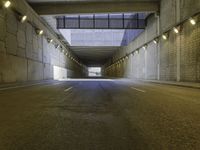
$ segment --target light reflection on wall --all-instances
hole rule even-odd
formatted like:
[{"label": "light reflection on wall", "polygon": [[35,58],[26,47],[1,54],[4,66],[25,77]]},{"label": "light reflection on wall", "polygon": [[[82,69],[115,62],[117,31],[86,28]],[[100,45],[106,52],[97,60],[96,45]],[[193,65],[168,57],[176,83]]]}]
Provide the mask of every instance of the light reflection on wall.
[{"label": "light reflection on wall", "polygon": [[54,80],[58,80],[67,78],[67,69],[56,66],[53,66],[53,76]]}]

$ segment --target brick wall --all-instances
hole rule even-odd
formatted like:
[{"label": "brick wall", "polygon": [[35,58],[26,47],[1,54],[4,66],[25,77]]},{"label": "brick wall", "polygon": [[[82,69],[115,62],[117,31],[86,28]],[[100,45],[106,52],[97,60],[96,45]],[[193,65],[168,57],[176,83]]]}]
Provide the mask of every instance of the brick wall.
[{"label": "brick wall", "polygon": [[[132,78],[143,79],[156,80],[156,79],[168,81],[181,81],[200,82],[200,22],[200,17],[197,17],[198,22],[194,27],[187,21],[181,26],[181,30],[179,34],[175,34],[173,31],[169,31],[169,36],[167,40],[160,39],[157,45],[151,41],[148,45],[145,53],[141,47],[139,54],[134,53],[134,56],[130,57],[131,61],[131,65],[125,66],[126,70],[132,70],[127,72],[122,72],[122,77],[128,77]],[[114,57],[116,60],[126,55],[125,54],[137,49],[149,41],[153,40],[157,36],[161,36],[162,33],[171,28],[178,23],[188,18],[192,15],[200,11],[200,0],[161,0],[160,9],[160,19],[153,15],[148,18],[147,26],[144,32],[127,46],[122,48],[118,51],[116,53]],[[115,71],[111,74],[115,76]],[[105,71],[109,73],[109,70]]]}]

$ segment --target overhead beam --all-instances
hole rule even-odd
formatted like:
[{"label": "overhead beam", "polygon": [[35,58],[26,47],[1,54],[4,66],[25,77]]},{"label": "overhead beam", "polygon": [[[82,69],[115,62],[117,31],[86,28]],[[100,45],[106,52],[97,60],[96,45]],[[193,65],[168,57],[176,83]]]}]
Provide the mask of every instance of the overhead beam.
[{"label": "overhead beam", "polygon": [[108,13],[127,12],[154,12],[159,11],[159,2],[107,2],[103,1],[105,2],[68,2],[62,3],[64,2],[48,3],[32,3],[31,5],[34,10],[40,15],[49,15],[70,14],[93,13]]}]

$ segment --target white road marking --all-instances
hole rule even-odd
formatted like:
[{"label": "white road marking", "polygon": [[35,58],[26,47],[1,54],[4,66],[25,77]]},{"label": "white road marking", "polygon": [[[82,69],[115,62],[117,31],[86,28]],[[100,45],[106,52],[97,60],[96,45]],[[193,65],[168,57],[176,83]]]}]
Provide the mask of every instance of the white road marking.
[{"label": "white road marking", "polygon": [[66,92],[70,91],[73,87],[70,87],[64,90]]},{"label": "white road marking", "polygon": [[132,87],[131,88],[137,91],[145,93],[146,91],[136,88]]},{"label": "white road marking", "polygon": [[52,84],[54,85],[58,85],[62,83],[60,82],[58,83]]}]

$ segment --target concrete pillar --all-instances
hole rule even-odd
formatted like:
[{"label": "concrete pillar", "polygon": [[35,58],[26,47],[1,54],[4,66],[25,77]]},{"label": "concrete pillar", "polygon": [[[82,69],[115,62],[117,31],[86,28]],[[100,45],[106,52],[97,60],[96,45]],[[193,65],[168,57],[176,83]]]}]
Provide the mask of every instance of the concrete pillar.
[{"label": "concrete pillar", "polygon": [[133,77],[133,55],[130,55],[130,75],[132,79]]},{"label": "concrete pillar", "polygon": [[[176,50],[177,48],[177,81],[180,81],[181,79],[181,75],[180,77],[181,71],[180,69],[181,69],[180,65],[181,61],[180,63],[181,59],[180,60],[181,51],[181,40],[180,35],[178,35],[177,40],[177,45]],[[180,22],[180,0],[176,0],[176,21],[177,23]]]},{"label": "concrete pillar", "polygon": [[[160,80],[160,41],[158,41],[158,43],[156,47],[157,49],[157,80]],[[157,35],[160,35],[160,18],[159,14],[156,14],[157,22]]]},{"label": "concrete pillar", "polygon": [[147,54],[148,52],[145,48],[144,53],[145,57],[144,55],[145,59],[144,57],[145,61],[145,65],[144,63],[145,67],[144,65],[145,71],[144,69],[145,73],[144,71],[145,75],[145,81],[147,78]]}]

